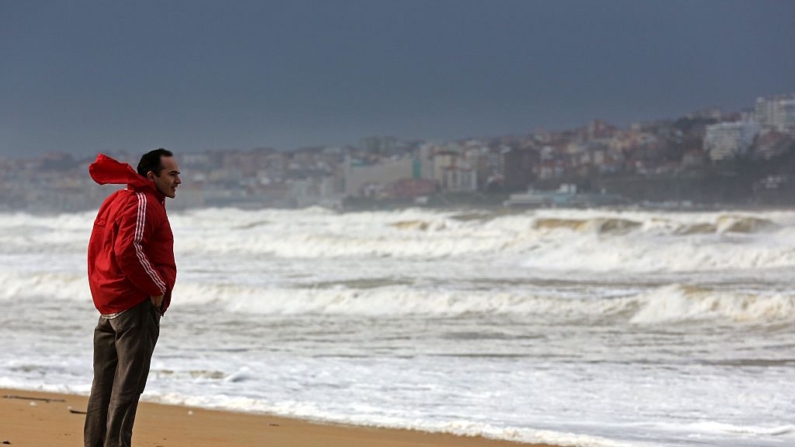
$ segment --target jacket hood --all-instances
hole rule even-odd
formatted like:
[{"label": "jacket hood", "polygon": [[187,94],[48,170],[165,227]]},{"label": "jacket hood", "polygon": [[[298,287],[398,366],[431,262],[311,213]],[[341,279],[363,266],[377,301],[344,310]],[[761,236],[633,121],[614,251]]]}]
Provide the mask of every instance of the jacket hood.
[{"label": "jacket hood", "polygon": [[89,173],[92,179],[97,183],[101,185],[110,184],[125,184],[132,189],[148,189],[153,192],[162,200],[165,196],[157,190],[152,182],[138,174],[129,164],[120,162],[110,157],[103,154],[99,154],[94,162],[89,165]]}]

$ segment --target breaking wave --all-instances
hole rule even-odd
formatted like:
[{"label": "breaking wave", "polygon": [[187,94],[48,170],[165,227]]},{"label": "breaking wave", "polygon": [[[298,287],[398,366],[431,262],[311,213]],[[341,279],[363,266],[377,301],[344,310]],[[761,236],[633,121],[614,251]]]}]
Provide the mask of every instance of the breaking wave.
[{"label": "breaking wave", "polygon": [[[749,214],[725,213],[658,213],[591,211],[539,211],[520,214],[479,214],[475,216],[412,209],[393,212],[368,212],[341,214],[317,208],[293,211],[277,210],[247,211],[232,209],[211,209],[172,214],[171,219],[176,236],[176,249],[179,255],[305,258],[364,257],[435,258],[474,256],[486,256],[497,259],[528,255],[524,263],[535,268],[590,270],[666,271],[795,267],[795,212]],[[0,253],[14,254],[84,253],[92,225],[93,213],[81,213],[47,217],[18,214],[0,215]]]},{"label": "breaking wave", "polygon": [[[541,290],[532,292],[515,289],[508,291],[423,289],[404,285],[390,285],[373,288],[334,286],[322,288],[301,288],[185,282],[177,285],[174,294],[180,298],[173,303],[174,307],[213,304],[228,312],[268,315],[296,315],[317,314],[379,317],[412,316],[500,315],[561,322],[622,322],[630,324],[653,324],[706,321],[721,321],[733,323],[795,320],[795,295],[780,293],[761,294],[681,285],[662,286],[623,296],[574,298]],[[0,300],[21,299],[65,300],[90,302],[90,293],[84,276],[63,274],[34,274],[18,275],[0,274],[0,278],[5,286],[0,292]]]},{"label": "breaking wave", "polygon": [[[648,227],[662,227],[666,226],[670,228],[670,233],[674,235],[685,235],[719,233],[743,233],[748,234],[775,230],[778,226],[770,220],[747,216],[729,215],[721,215],[711,222],[679,222],[656,218],[648,222]],[[565,219],[557,218],[537,218],[533,224],[533,228],[545,230],[567,229],[587,233],[612,234],[625,234],[644,227],[644,222],[618,218]]]}]

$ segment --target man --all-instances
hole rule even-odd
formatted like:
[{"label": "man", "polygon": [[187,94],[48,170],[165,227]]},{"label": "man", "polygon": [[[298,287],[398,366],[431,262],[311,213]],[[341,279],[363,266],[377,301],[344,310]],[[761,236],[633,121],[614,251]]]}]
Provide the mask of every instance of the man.
[{"label": "man", "polygon": [[172,153],[164,149],[157,149],[142,156],[136,172],[128,165],[101,154],[89,167],[90,176],[99,184],[126,184],[127,188],[114,192],[103,203],[95,220],[88,248],[88,277],[94,303],[101,315],[94,332],[94,376],[84,429],[84,447],[126,447],[131,445],[132,429],[140,395],[144,389],[149,371],[151,359],[159,333],[160,318],[169,306],[176,277],[176,268],[173,251],[173,236],[165,208],[165,197],[174,198],[181,181],[178,167]]}]

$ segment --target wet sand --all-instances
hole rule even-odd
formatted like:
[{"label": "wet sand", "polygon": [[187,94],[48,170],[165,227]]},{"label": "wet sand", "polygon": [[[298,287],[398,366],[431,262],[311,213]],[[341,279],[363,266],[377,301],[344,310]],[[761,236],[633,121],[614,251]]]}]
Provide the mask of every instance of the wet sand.
[{"label": "wet sand", "polygon": [[[142,402],[138,410],[132,444],[137,447],[203,447],[215,446],[256,447],[267,446],[290,447],[529,447],[532,445],[486,439],[481,437],[469,437],[404,430],[361,427],[318,423],[265,415],[229,412]],[[81,447],[84,416],[69,411],[85,411],[87,398],[82,396],[4,389],[0,389],[0,445],[16,447]]]}]

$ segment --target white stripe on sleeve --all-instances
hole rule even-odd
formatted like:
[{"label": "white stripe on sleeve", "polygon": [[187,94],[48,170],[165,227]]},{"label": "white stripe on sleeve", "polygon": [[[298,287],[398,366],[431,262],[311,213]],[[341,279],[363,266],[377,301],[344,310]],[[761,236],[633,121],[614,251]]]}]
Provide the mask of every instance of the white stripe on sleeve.
[{"label": "white stripe on sleeve", "polygon": [[162,293],[165,293],[166,289],[165,284],[153,268],[144,254],[141,244],[144,232],[145,222],[145,217],[147,201],[145,194],[140,192],[136,194],[138,198],[138,205],[136,226],[133,243],[135,248],[138,259],[145,271],[156,285],[160,288]]}]

